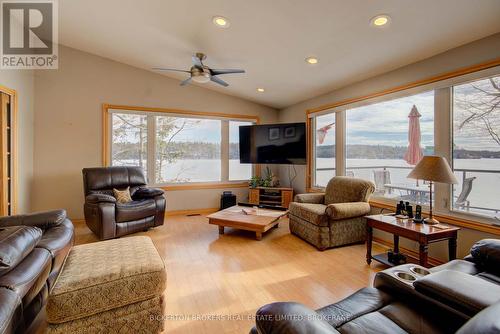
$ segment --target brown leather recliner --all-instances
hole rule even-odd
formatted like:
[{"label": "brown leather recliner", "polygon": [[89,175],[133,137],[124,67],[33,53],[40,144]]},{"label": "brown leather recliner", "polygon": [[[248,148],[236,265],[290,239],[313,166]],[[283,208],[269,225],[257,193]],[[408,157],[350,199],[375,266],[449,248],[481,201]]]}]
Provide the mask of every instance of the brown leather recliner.
[{"label": "brown leather recliner", "polygon": [[[86,168],[82,170],[85,196],[84,213],[87,226],[102,240],[113,238],[145,230],[149,228],[163,225],[166,203],[163,190],[159,189],[146,187],[146,178],[141,167],[122,167]],[[117,202],[113,194],[113,189],[121,190],[130,187],[132,202],[121,204]]]},{"label": "brown leather recliner", "polygon": [[50,211],[23,215],[0,217],[0,334],[22,333],[36,326],[37,322],[34,322],[45,304],[49,293],[53,287],[66,258],[70,251],[73,244],[74,236],[73,224],[67,219],[65,210]]}]

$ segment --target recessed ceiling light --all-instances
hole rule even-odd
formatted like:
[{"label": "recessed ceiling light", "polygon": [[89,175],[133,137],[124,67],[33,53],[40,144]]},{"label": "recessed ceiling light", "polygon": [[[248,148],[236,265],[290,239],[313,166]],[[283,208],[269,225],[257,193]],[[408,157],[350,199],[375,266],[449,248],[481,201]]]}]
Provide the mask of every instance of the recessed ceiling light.
[{"label": "recessed ceiling light", "polygon": [[257,91],[259,92],[263,92],[266,90],[263,88],[257,88]]},{"label": "recessed ceiling light", "polygon": [[214,16],[212,20],[213,23],[217,26],[222,28],[226,28],[229,27],[230,24],[227,18],[220,16]]},{"label": "recessed ceiling light", "polygon": [[370,20],[372,26],[380,27],[386,25],[390,22],[390,18],[388,15],[382,14],[383,15],[378,15],[372,18],[371,21]]},{"label": "recessed ceiling light", "polygon": [[304,60],[308,63],[311,64],[317,64],[319,60],[317,59],[319,58],[313,57],[308,57]]}]

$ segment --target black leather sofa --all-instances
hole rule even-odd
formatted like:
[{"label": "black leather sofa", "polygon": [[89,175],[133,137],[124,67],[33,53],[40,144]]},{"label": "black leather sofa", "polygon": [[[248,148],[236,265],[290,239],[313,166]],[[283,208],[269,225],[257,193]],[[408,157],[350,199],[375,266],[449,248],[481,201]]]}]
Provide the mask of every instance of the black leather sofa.
[{"label": "black leather sofa", "polygon": [[273,334],[284,333],[291,334],[306,333],[310,334],[343,333],[418,333],[425,334],[450,333],[465,334],[472,333],[487,334],[500,333],[500,239],[486,239],[478,242],[471,248],[471,254],[463,260],[455,260],[429,270],[417,265],[407,264],[391,268],[377,273],[373,288],[365,288],[338,302],[314,311],[301,304],[288,302],[267,304],[258,310],[256,316],[256,327],[251,330],[252,334]]},{"label": "black leather sofa", "polygon": [[[163,225],[166,203],[163,190],[155,188],[146,188],[146,178],[141,167],[117,167],[88,168],[82,169],[85,197],[84,212],[86,224],[101,240],[119,237],[128,234],[145,230],[152,227]],[[121,204],[116,202],[113,192],[113,188],[121,190],[130,187],[132,202]]]},{"label": "black leather sofa", "polygon": [[22,333],[29,329],[47,301],[48,294],[53,287],[66,258],[73,244],[74,236],[73,224],[67,219],[65,210],[52,211],[23,215],[0,217],[0,333]]}]

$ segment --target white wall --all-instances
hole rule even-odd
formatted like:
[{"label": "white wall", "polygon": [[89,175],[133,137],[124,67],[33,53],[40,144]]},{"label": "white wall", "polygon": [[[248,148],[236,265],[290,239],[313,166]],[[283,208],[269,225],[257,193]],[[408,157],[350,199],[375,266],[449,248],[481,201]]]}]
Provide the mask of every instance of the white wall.
[{"label": "white wall", "polygon": [[[102,103],[182,109],[197,111],[256,115],[260,117],[262,123],[277,121],[277,110],[196,86],[179,87],[179,81],[160,75],[67,47],[60,46],[59,69],[39,71],[35,72],[35,141],[34,152],[35,180],[33,200],[33,210],[57,208],[65,208],[73,219],[83,219],[83,191],[81,169],[85,167],[101,166],[102,137],[101,108]],[[223,189],[208,190],[173,191],[167,193],[167,210],[178,210],[219,207],[219,195]],[[233,189],[242,198],[247,192],[243,189]]]},{"label": "white wall", "polygon": [[34,75],[32,70],[0,70],[0,85],[16,90],[18,97],[18,120],[17,124],[18,130],[17,136],[18,146],[18,174],[17,178],[18,186],[18,213],[28,213],[31,209],[31,205],[33,178],[33,143],[34,139],[33,135],[34,123]]},{"label": "white wall", "polygon": [[[290,122],[305,122],[307,109],[317,107],[351,98],[367,95],[427,78],[473,65],[500,58],[500,33],[499,33],[445,52],[432,57],[378,76],[368,79],[282,109],[279,113],[279,121],[283,123]],[[472,244],[476,241],[483,238],[494,238],[495,236],[490,234],[466,229],[462,229],[459,233],[458,254],[462,256],[466,255]],[[306,166],[297,166],[298,175],[294,183],[296,193],[306,192]],[[430,246],[430,256],[445,260],[447,256],[447,246],[444,242]],[[287,178],[282,176],[287,175],[288,166],[281,166],[280,171],[283,184],[287,184]],[[401,245],[414,250],[418,249],[416,243],[402,240]],[[374,234],[392,242],[392,236],[381,233]]]}]

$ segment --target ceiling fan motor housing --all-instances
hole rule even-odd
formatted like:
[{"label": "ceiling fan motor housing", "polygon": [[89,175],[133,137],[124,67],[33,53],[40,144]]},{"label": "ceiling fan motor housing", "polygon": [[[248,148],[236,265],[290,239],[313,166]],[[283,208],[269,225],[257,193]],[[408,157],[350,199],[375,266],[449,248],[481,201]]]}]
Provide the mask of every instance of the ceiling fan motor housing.
[{"label": "ceiling fan motor housing", "polygon": [[201,68],[194,66],[191,69],[191,78],[196,82],[201,83],[205,83],[210,81],[210,76],[211,76],[210,72],[208,68]]}]

